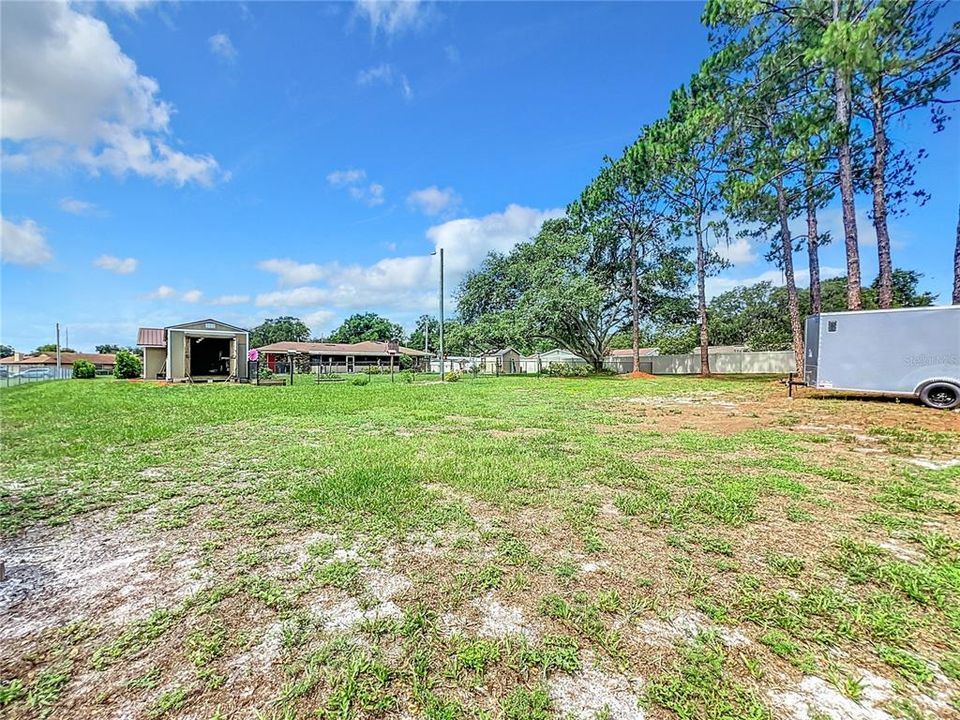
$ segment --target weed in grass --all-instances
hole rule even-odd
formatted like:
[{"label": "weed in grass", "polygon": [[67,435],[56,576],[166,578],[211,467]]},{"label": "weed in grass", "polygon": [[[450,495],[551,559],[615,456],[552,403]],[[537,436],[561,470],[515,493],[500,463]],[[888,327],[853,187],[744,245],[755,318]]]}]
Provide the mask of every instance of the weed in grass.
[{"label": "weed in grass", "polygon": [[360,567],[358,562],[354,560],[338,560],[322,564],[314,573],[314,577],[320,585],[344,589],[355,587]]},{"label": "weed in grass", "polygon": [[861,520],[867,524],[880,526],[892,531],[916,527],[919,525],[919,520],[912,518],[905,518],[878,511],[872,511],[862,515]]},{"label": "weed in grass", "polygon": [[886,645],[879,645],[875,650],[880,659],[895,669],[904,678],[918,685],[924,684],[932,680],[934,676],[933,672],[925,661],[919,657],[899,648]]},{"label": "weed in grass", "polygon": [[356,650],[338,665],[338,670],[331,679],[332,691],[323,706],[317,710],[317,716],[325,720],[348,720],[353,717],[374,715],[396,708],[398,701],[389,691],[392,674],[387,666],[369,656],[365,651]]},{"label": "weed in grass", "polygon": [[552,703],[548,692],[542,685],[531,689],[519,685],[511,691],[501,702],[501,710],[504,720],[552,720]]},{"label": "weed in grass", "polygon": [[571,580],[577,574],[577,565],[571,561],[567,560],[560,563],[554,567],[554,573],[560,580],[567,581]]},{"label": "weed in grass", "polygon": [[760,636],[759,641],[775,653],[806,673],[813,672],[816,668],[816,662],[811,653],[806,652],[784,632],[771,629]]},{"label": "weed in grass", "polygon": [[769,553],[765,559],[766,563],[775,574],[786,577],[794,578],[799,577],[803,570],[805,565],[803,560],[795,556],[778,553]]},{"label": "weed in grass", "polygon": [[614,505],[625,515],[639,518],[650,527],[657,527],[670,521],[672,506],[672,495],[667,488],[654,481],[646,481],[634,493],[617,495],[614,500]]},{"label": "weed in grass", "polygon": [[167,631],[177,617],[176,613],[167,609],[156,609],[146,619],[135,623],[112,642],[97,649],[94,653],[92,659],[93,666],[97,669],[102,670],[123,658],[131,656],[143,650]]},{"label": "weed in grass", "polygon": [[160,684],[161,671],[159,667],[153,666],[148,671],[141,675],[128,681],[127,686],[133,689],[144,690],[148,690],[156,688]]},{"label": "weed in grass", "polygon": [[456,643],[456,647],[453,658],[454,664],[452,670],[453,675],[457,676],[461,669],[479,674],[483,672],[487,666],[498,661],[501,656],[500,646],[492,640],[480,638],[468,639],[461,638]]},{"label": "weed in grass", "polygon": [[704,551],[709,553],[713,553],[725,556],[733,556],[733,551],[732,544],[728,541],[719,538],[711,537],[706,537],[701,542],[701,546]]},{"label": "weed in grass", "polygon": [[960,680],[960,652],[951,652],[943,655],[940,660],[939,665],[944,675],[954,680]]},{"label": "weed in grass", "polygon": [[518,653],[518,660],[522,665],[538,667],[544,673],[548,673],[554,669],[570,672],[574,672],[580,668],[579,649],[577,642],[569,636],[547,635],[542,638],[537,646],[533,647],[525,644]]},{"label": "weed in grass", "polygon": [[673,665],[672,669],[651,679],[644,691],[644,703],[657,705],[673,712],[681,718],[693,720],[725,720],[729,718],[740,718],[752,720],[769,720],[773,716],[756,694],[738,683],[727,670],[724,647],[715,634],[701,634],[691,643],[679,649],[680,657]]},{"label": "weed in grass", "polygon": [[19,678],[14,679],[0,683],[0,708],[6,707],[27,696],[27,688]]},{"label": "weed in grass", "polygon": [[621,607],[622,603],[616,591],[608,593],[601,592],[594,600],[585,592],[576,593],[571,603],[557,594],[549,594],[541,598],[540,611],[544,616],[559,620],[569,627],[593,641],[613,658],[619,660],[623,659],[622,637],[618,631],[607,628],[603,614],[613,612]]},{"label": "weed in grass", "polygon": [[183,686],[178,686],[166,691],[158,697],[151,707],[149,714],[151,718],[157,718],[161,717],[169,712],[179,710],[184,704],[189,694],[189,690]]},{"label": "weed in grass", "polygon": [[807,510],[797,505],[788,505],[785,510],[785,515],[788,521],[796,523],[805,523],[814,521],[814,516]]}]

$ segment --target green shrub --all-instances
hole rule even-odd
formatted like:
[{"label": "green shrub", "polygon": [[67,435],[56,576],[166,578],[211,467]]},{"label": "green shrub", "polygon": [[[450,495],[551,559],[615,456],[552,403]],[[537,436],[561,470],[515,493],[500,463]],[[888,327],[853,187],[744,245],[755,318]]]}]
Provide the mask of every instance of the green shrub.
[{"label": "green shrub", "polygon": [[413,364],[413,359],[409,356],[404,354],[400,354],[398,359],[399,365],[401,369],[405,370],[411,368]]},{"label": "green shrub", "polygon": [[369,366],[364,368],[362,372],[367,375],[378,375],[383,372],[381,366]]},{"label": "green shrub", "polygon": [[115,358],[114,376],[119,379],[126,379],[137,378],[141,376],[142,368],[142,363],[140,358],[133,353],[126,350],[121,350],[116,353]]},{"label": "green shrub", "polygon": [[267,379],[271,378],[274,374],[268,365],[264,364],[259,366],[258,371],[258,377],[261,379]]},{"label": "green shrub", "polygon": [[444,380],[447,382],[458,382],[461,378],[461,373],[458,371],[450,371],[444,374]]},{"label": "green shrub", "polygon": [[552,362],[542,371],[544,375],[552,377],[586,377],[593,374],[593,370],[589,365],[577,363]]},{"label": "green shrub", "polygon": [[317,376],[317,382],[321,383],[326,382],[337,382],[343,379],[339,374],[333,373],[324,373]]},{"label": "green shrub", "polygon": [[400,373],[400,377],[402,381],[409,384],[414,382],[415,374],[412,370],[406,369]]},{"label": "green shrub", "polygon": [[354,375],[351,379],[351,384],[358,386],[365,386],[369,384],[370,380],[369,374],[363,373]]},{"label": "green shrub", "polygon": [[96,375],[96,368],[90,361],[79,359],[73,363],[73,378],[80,379],[93,379]]}]

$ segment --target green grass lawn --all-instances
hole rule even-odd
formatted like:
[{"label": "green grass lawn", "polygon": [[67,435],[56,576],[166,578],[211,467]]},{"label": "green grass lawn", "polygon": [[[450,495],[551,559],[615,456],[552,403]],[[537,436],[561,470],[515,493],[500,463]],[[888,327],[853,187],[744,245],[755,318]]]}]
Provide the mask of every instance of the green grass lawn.
[{"label": "green grass lawn", "polygon": [[896,403],[801,397],[791,402],[771,379],[467,378],[452,384],[375,377],[366,387],[301,378],[291,387],[69,381],[37,383],[0,392],[0,559],[7,560],[6,629],[0,628],[0,713],[13,717],[366,718],[774,718],[936,718],[960,714],[960,475],[959,416]]}]

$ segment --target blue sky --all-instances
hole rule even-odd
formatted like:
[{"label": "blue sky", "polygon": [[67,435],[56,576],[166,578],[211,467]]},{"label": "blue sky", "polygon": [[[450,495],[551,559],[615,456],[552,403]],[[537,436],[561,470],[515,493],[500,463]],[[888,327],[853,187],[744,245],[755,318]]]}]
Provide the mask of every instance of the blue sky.
[{"label": "blue sky", "polygon": [[[105,342],[133,344],[137,325],[167,325],[211,316],[247,327],[277,315],[297,314],[321,336],[354,311],[376,310],[410,328],[418,314],[436,311],[436,246],[445,247],[450,288],[491,249],[504,250],[534,234],[539,224],[577,196],[608,154],[618,154],[644,124],[663,115],[672,89],[685,81],[708,51],[698,2],[590,3],[156,3],[135,1],[97,4],[2,3],[3,83],[2,251],[0,341],[26,350],[52,340],[55,321],[70,329],[70,344],[83,350]],[[948,301],[960,182],[960,132],[956,121],[936,137],[919,114],[891,133],[898,142],[931,151],[918,176],[933,200],[892,223],[895,265],[925,272],[924,285]],[[711,281],[711,292],[781,274],[763,260],[764,248],[741,242],[724,251],[736,265]],[[860,198],[862,258],[867,281],[877,273],[865,198]],[[832,244],[820,260],[827,274],[843,271],[841,243]],[[828,208],[821,219],[825,229],[840,228],[838,208]]]}]

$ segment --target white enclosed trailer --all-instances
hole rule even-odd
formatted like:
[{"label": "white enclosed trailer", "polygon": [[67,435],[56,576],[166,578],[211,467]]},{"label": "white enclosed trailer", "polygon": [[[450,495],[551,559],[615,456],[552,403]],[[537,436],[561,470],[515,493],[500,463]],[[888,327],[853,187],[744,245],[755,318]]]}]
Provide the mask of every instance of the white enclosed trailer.
[{"label": "white enclosed trailer", "polygon": [[960,306],[932,307],[826,313],[807,317],[805,339],[804,383],[809,387],[918,398],[929,407],[948,409],[960,407]]}]

